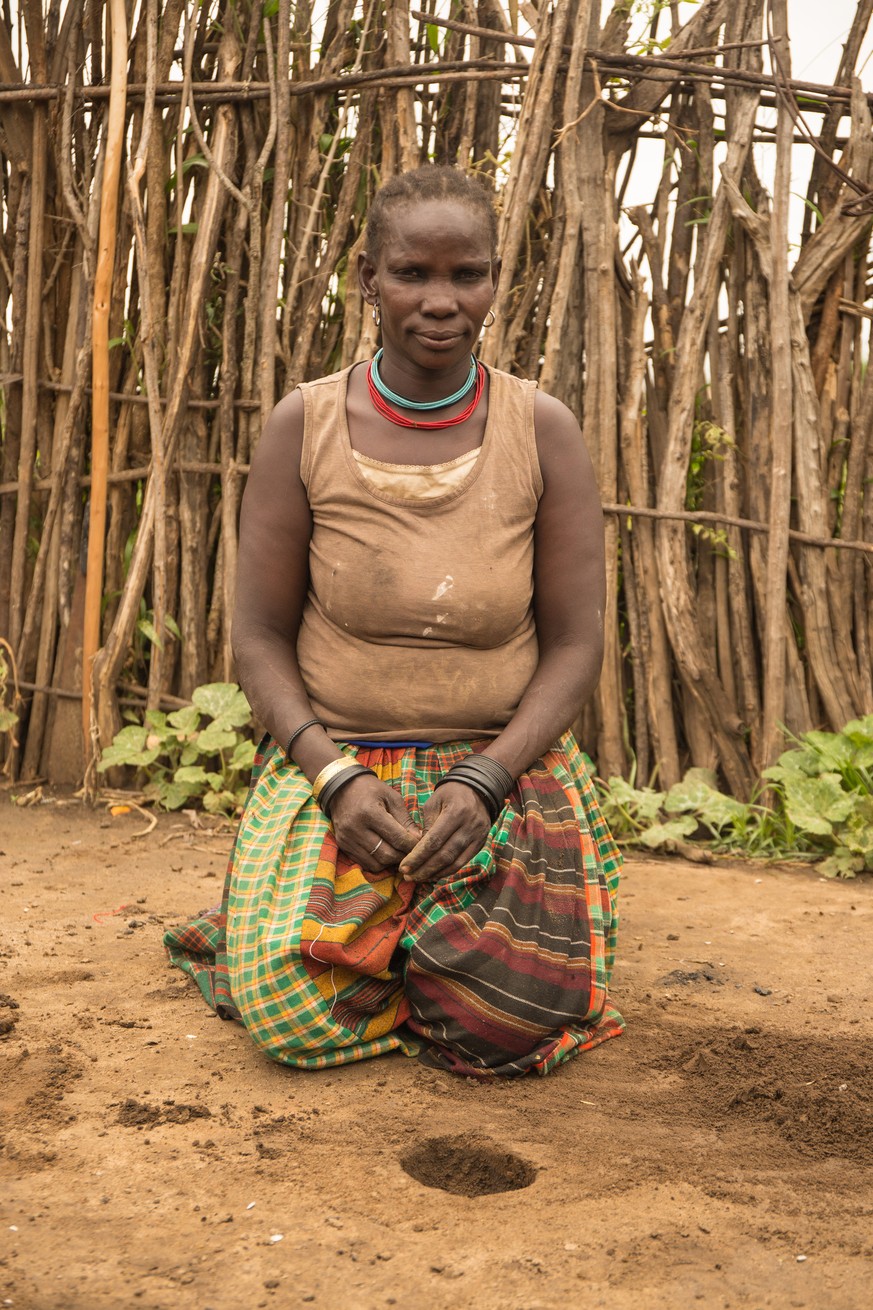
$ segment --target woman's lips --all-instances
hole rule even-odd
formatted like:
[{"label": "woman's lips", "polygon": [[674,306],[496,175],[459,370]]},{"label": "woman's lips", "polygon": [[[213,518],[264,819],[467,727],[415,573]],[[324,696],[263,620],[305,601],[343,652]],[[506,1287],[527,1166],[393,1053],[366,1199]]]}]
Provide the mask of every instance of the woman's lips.
[{"label": "woman's lips", "polygon": [[444,350],[449,349],[457,344],[462,338],[460,333],[456,333],[445,335],[441,334],[437,335],[422,333],[416,333],[417,337],[426,347],[438,350]]}]

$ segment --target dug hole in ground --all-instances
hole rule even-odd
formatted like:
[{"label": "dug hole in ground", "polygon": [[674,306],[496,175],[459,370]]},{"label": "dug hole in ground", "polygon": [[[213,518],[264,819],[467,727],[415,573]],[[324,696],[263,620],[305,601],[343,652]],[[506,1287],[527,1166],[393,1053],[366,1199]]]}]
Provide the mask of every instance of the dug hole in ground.
[{"label": "dug hole in ground", "polygon": [[286,1307],[517,1310],[603,1306],[615,1310],[751,1307],[869,1310],[873,1263],[872,881],[824,882],[809,868],[627,860],[614,999],[626,1016],[629,1032],[549,1076],[480,1086],[396,1056],[318,1074],[271,1065],[240,1029],[213,1016],[188,980],[166,965],[161,930],[218,901],[231,835],[195,829],[183,817],[163,816],[145,837],[143,815],[91,811],[60,798],[27,809],[2,802],[0,829],[0,1304],[22,1310],[282,1310]]}]

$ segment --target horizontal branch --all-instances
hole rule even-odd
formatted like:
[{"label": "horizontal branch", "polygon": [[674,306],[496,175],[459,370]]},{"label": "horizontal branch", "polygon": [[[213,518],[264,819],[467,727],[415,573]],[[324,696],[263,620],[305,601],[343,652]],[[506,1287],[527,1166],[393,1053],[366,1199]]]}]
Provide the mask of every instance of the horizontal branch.
[{"label": "horizontal branch", "polygon": [[[618,516],[640,517],[657,520],[721,524],[757,533],[768,534],[770,529],[768,524],[709,511],[662,511],[654,508],[605,503],[601,506],[604,512]],[[873,544],[862,541],[819,537],[789,528],[790,539],[806,545],[828,548],[849,549],[873,555]]]},{"label": "horizontal branch", "polygon": [[[756,533],[768,534],[771,529],[765,523],[709,511],[663,511],[653,508],[607,503],[602,504],[603,513],[619,516],[639,517],[657,520],[718,524]],[[873,544],[862,541],[818,537],[791,528],[789,537],[798,543],[823,548],[847,549],[873,555]],[[221,476],[223,469],[220,463],[200,461],[179,461],[173,465],[174,470],[183,474],[196,475]],[[150,466],[141,466],[108,473],[108,481],[115,484],[143,480],[150,474]],[[228,476],[246,476],[250,470],[250,464],[234,463],[224,472]],[[34,492],[48,491],[52,485],[52,478],[44,478],[33,483]],[[0,483],[0,495],[14,494],[19,490],[16,482]],[[78,478],[78,485],[83,488],[90,487],[91,479],[87,474]]]},{"label": "horizontal branch", "polygon": [[[586,61],[614,71],[632,74],[637,80],[682,81],[740,85],[764,89],[790,88],[794,93],[817,100],[803,104],[804,110],[825,111],[833,100],[850,106],[851,92],[848,87],[790,79],[778,83],[772,75],[745,69],[695,62],[685,57],[647,56],[590,49]],[[376,88],[451,80],[459,75],[474,80],[477,76],[510,80],[527,77],[528,66],[524,63],[478,59],[395,66],[385,69],[364,71],[309,81],[291,80],[287,91],[292,96],[304,96],[348,89],[364,85]],[[271,84],[260,82],[194,83],[191,90],[195,99],[226,103],[269,98]],[[0,84],[0,101],[32,102],[59,98],[63,87],[34,83]],[[109,85],[95,84],[74,88],[74,95],[79,101],[94,103],[109,98]],[[182,97],[181,82],[160,83],[156,90],[160,103],[174,103]],[[145,84],[130,84],[127,99],[140,100],[145,96]],[[867,101],[873,108],[873,92],[866,94]]]},{"label": "horizontal branch", "polygon": [[[504,73],[508,79],[526,74],[526,66],[517,63],[487,59],[438,62],[420,65],[399,65],[381,69],[363,71],[308,81],[290,79],[287,92],[292,96],[305,96],[360,86],[389,86],[396,83],[415,84],[438,80],[448,74],[463,72]],[[212,100],[218,102],[243,101],[269,98],[270,82],[194,82],[190,88],[194,98]],[[59,98],[64,89],[62,85],[20,84],[0,84],[0,101],[41,101]],[[87,104],[109,100],[110,86],[101,83],[74,87],[74,98]],[[182,82],[165,82],[157,85],[155,92],[157,99],[164,103],[174,103],[181,99],[184,90]],[[130,83],[127,89],[127,100],[143,100],[146,90],[145,83]]]},{"label": "horizontal branch", "polygon": [[[82,691],[19,680],[17,687],[22,690],[63,699],[81,701]],[[117,689],[129,694],[119,698],[119,705],[140,707],[148,693],[147,689],[131,684],[118,682]],[[171,709],[185,708],[191,705],[192,701],[162,693],[159,699],[159,706]]]},{"label": "horizontal branch", "polygon": [[[111,392],[109,394],[110,399],[117,402],[144,405],[148,405],[148,396],[141,393]],[[74,388],[70,385],[46,379],[40,379],[37,384],[39,389],[57,393],[70,394]],[[186,403],[188,408],[202,410],[214,410],[219,408],[221,402],[217,399],[189,399]],[[233,403],[234,407],[252,412],[260,410],[260,402],[255,400],[236,399]],[[23,382],[23,375],[19,373],[0,374],[0,387],[17,384]],[[161,397],[158,402],[165,406],[168,402],[166,397]],[[85,387],[85,393],[91,395],[91,387]]]},{"label": "horizontal branch", "polygon": [[[199,475],[221,475],[222,466],[215,463],[182,460],[172,464],[173,470],[182,474]],[[140,481],[148,477],[151,470],[150,464],[121,470],[110,471],[106,477],[110,484]],[[32,492],[49,492],[54,482],[50,476],[32,482]],[[235,464],[227,469],[227,476],[247,475],[250,470],[250,464]],[[0,495],[13,495],[19,491],[19,484],[12,481],[0,484]],[[91,477],[87,474],[78,477],[77,485],[83,489],[91,486]]]}]

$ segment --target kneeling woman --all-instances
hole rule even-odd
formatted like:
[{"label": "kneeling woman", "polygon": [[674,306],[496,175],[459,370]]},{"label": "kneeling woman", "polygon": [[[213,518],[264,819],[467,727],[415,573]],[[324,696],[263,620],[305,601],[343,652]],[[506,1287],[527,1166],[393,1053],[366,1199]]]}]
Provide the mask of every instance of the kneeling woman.
[{"label": "kneeling woman", "polygon": [[430,167],[392,179],[373,200],[358,274],[383,340],[375,359],[299,387],[276,405],[257,449],[242,505],[234,647],[241,684],[267,733],[231,858],[222,908],[166,935],[172,961],[195,977],[206,999],[224,1016],[238,1018],[271,1059],[317,1069],[401,1048],[466,1076],[540,1073],[621,1031],[622,1019],[608,1004],[619,862],[570,726],[598,680],[602,644],[603,534],[595,477],[576,421],[564,406],[526,382],[480,365],[473,353],[491,307],[499,271],[494,210],[484,189],[454,169]]}]

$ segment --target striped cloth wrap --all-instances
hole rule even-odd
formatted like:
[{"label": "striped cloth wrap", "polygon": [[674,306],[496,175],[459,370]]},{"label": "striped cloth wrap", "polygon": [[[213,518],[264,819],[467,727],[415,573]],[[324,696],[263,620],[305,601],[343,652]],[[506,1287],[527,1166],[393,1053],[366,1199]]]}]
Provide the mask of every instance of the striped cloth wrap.
[{"label": "striped cloth wrap", "polygon": [[[456,874],[428,885],[402,881],[395,869],[370,874],[339,852],[331,826],[312,798],[311,784],[270,737],[262,743],[230,861],[221,906],[164,935],[171,961],[194,978],[207,1002],[223,1016],[241,1021],[256,1044],[275,1061],[315,1070],[399,1050],[457,1073],[478,1078],[549,1072],[566,1059],[624,1031],[622,1017],[608,1003],[607,988],[614,957],[620,856],[600,813],[585,759],[568,734],[518,779],[482,849]],[[400,793],[416,822],[439,777],[464,756],[488,743],[458,741],[421,748],[345,746],[345,750]]]}]

